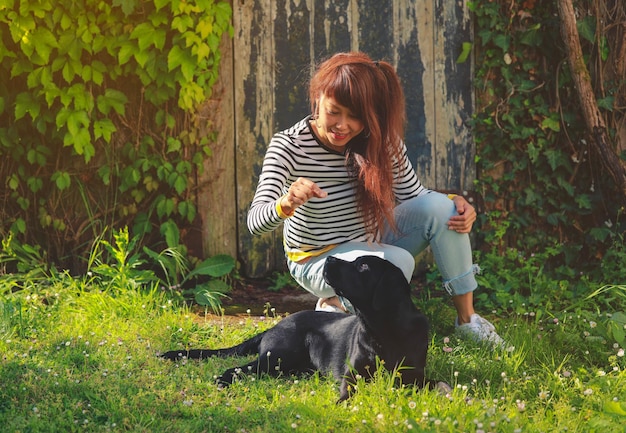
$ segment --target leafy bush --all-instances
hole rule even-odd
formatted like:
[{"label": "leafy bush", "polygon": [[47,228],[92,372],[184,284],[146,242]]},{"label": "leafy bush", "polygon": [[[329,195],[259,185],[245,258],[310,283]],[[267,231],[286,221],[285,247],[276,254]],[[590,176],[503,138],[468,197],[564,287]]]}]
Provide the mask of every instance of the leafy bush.
[{"label": "leafy bush", "polygon": [[[480,220],[483,236],[495,261],[497,255],[519,254],[531,260],[532,254],[545,260],[539,269],[559,281],[572,281],[581,272],[598,280],[611,282],[624,273],[603,261],[604,256],[618,254],[622,260],[626,258],[620,245],[626,226],[621,218],[623,195],[605,174],[598,157],[590,147],[581,114],[578,99],[565,58],[555,2],[475,0],[469,3],[476,22],[476,66],[477,108],[473,124],[477,144],[478,188],[485,199],[487,210]],[[587,1],[581,1],[579,28],[590,71],[604,71],[608,53],[613,48],[607,38],[611,28],[607,22],[604,28],[595,24],[603,10]],[[603,82],[597,96],[604,116],[624,119],[624,108],[610,103],[610,96],[624,94],[625,82],[605,80],[603,76],[593,76],[594,82]],[[578,270],[568,276],[563,265]],[[520,269],[505,268],[506,272],[524,272]],[[619,20],[618,15],[607,18]],[[585,15],[582,10],[597,16]]]},{"label": "leafy bush", "polygon": [[211,133],[195,116],[198,106],[210,97],[220,61],[219,45],[223,32],[232,33],[230,4],[226,1],[188,2],[157,0],[144,1],[61,0],[57,2],[3,2],[0,9],[0,177],[5,186],[0,193],[0,236],[18,235],[21,243],[42,246],[48,251],[48,259],[71,269],[84,269],[86,264],[79,259],[107,228],[132,227],[133,234],[150,237],[143,241],[153,244],[164,237],[169,247],[179,247],[170,240],[177,237],[181,228],[195,221],[196,214],[194,177],[202,168],[202,159],[210,154]]}]

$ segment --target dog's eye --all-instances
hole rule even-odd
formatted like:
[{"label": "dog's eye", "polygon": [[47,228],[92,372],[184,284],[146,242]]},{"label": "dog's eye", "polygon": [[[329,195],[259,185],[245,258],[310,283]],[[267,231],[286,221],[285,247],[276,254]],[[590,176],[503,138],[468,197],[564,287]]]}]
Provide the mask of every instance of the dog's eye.
[{"label": "dog's eye", "polygon": [[364,263],[363,263],[358,266],[358,271],[361,272],[369,271],[369,268],[368,264]]}]

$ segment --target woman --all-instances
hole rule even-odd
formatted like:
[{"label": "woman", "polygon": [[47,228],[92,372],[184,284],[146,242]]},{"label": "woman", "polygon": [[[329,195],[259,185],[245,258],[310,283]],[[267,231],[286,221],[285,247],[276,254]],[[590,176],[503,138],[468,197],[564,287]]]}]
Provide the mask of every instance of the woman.
[{"label": "woman", "polygon": [[285,131],[275,134],[267,149],[258,186],[246,220],[251,233],[260,234],[273,230],[284,222],[284,245],[290,273],[301,286],[319,298],[315,309],[325,311],[347,311],[347,301],[336,296],[332,288],[324,282],[322,272],[326,257],[332,256],[351,261],[362,255],[377,255],[390,261],[403,270],[408,282],[412,277],[416,255],[430,245],[447,290],[457,311],[456,325],[458,333],[502,347],[503,341],[489,322],[474,312],[473,293],[477,286],[474,275],[478,268],[473,264],[469,233],[476,218],[475,209],[461,196],[447,196],[427,189],[421,184],[407,156],[403,135],[405,116],[404,96],[399,78],[391,65],[384,61],[372,61],[365,53],[337,53],[321,64],[310,82],[309,93],[312,114]]}]

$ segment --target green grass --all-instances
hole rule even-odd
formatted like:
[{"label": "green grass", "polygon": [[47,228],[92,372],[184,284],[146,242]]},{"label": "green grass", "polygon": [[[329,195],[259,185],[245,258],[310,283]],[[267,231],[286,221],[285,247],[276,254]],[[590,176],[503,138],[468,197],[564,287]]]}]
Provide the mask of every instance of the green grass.
[{"label": "green grass", "polygon": [[513,351],[494,351],[455,339],[450,322],[454,311],[441,299],[422,306],[429,313],[434,329],[429,355],[428,375],[451,383],[455,389],[450,395],[393,386],[393,373],[377,373],[371,382],[359,382],[355,397],[337,406],[337,384],[328,377],[246,379],[221,392],[213,384],[215,375],[241,360],[227,359],[170,363],[156,357],[159,351],[190,346],[224,346],[234,344],[277,322],[281,317],[245,317],[235,320],[209,320],[169,301],[161,291],[103,292],[88,281],[64,277],[47,284],[24,285],[20,290],[0,290],[0,365],[0,430],[10,432],[132,431],[137,432],[275,432],[296,431],[319,432],[389,432],[420,431],[449,432],[619,432],[626,426],[626,380],[624,350],[611,336],[612,316],[579,306],[577,312],[530,311],[513,315],[503,313],[491,315],[503,337],[516,347]]}]

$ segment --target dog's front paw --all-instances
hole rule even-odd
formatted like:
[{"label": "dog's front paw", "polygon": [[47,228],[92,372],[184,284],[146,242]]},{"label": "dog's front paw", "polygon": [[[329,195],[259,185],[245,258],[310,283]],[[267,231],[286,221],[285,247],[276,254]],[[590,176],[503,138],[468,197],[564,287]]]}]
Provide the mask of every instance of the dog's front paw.
[{"label": "dog's front paw", "polygon": [[160,355],[161,358],[164,358],[173,361],[177,361],[182,359],[187,356],[186,355],[186,351],[178,350],[171,350],[173,351],[168,351]]}]

